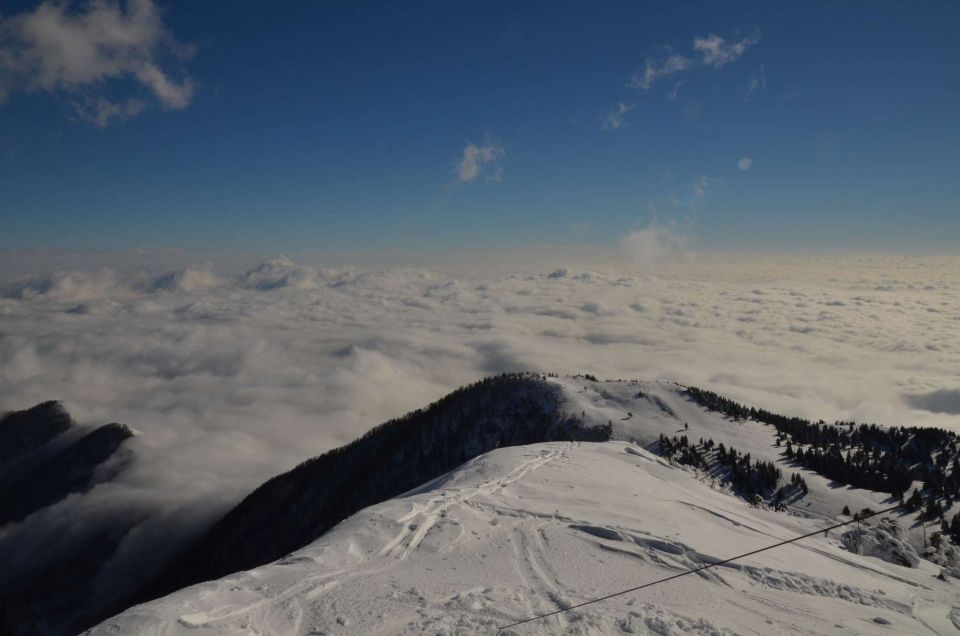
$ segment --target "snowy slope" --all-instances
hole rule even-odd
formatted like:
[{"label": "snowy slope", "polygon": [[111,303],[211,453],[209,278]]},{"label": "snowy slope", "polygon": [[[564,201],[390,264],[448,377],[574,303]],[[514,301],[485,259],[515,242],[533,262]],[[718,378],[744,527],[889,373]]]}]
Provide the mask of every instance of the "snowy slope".
[{"label": "snowy slope", "polygon": [[[492,634],[497,626],[748,551],[821,527],[821,519],[757,509],[632,443],[548,443],[494,450],[415,491],[359,512],[308,546],[275,563],[198,585],[131,609],[91,630],[90,634]],[[960,584],[935,578],[940,569],[927,561],[914,570],[843,550],[839,536],[818,536],[731,564],[508,631],[515,634],[556,633],[593,634],[861,633],[948,634],[960,631]]]},{"label": "snowy slope", "polygon": [[776,431],[773,427],[754,421],[732,421],[718,413],[705,410],[686,396],[683,387],[667,382],[624,381],[620,382],[593,382],[576,378],[549,379],[563,388],[566,402],[563,406],[567,411],[585,415],[587,423],[612,422],[613,438],[634,441],[648,448],[653,447],[661,433],[669,437],[685,435],[692,441],[711,439],[761,460],[773,461],[780,467],[785,478],[796,471],[807,480],[811,492],[791,507],[795,513],[834,519],[847,504],[854,512],[867,506],[875,510],[894,505],[888,494],[839,485],[783,457],[783,448],[775,446]]},{"label": "snowy slope", "polygon": [[390,499],[451,471],[467,461],[496,448],[554,441],[608,441],[611,426],[585,426],[576,418],[567,416],[561,408],[565,394],[562,387],[531,375],[509,375],[490,378],[461,388],[427,407],[372,429],[356,441],[307,461],[261,485],[165,566],[164,572],[139,599],[150,600],[198,582],[215,579],[231,573],[263,565],[304,547],[340,522],[364,508]]}]

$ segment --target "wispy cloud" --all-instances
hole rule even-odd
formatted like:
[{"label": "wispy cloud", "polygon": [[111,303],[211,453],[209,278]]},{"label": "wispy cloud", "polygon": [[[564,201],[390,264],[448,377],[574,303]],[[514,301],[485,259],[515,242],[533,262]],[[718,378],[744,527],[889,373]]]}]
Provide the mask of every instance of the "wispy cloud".
[{"label": "wispy cloud", "polygon": [[693,205],[698,205],[704,202],[708,195],[713,183],[712,179],[705,175],[701,175],[697,180],[694,185],[691,192],[691,197]]},{"label": "wispy cloud", "polygon": [[647,204],[648,213],[656,218],[666,218],[670,219],[685,218],[687,223],[692,221],[691,215],[701,208],[706,202],[715,185],[722,183],[720,179],[705,175],[701,175],[691,182],[687,183],[682,189],[668,196],[656,197],[648,199]]},{"label": "wispy cloud", "polygon": [[647,58],[643,72],[634,73],[628,82],[628,87],[646,91],[650,89],[655,82],[663,78],[672,76],[691,68],[694,64],[693,60],[678,54],[673,54],[661,61]]},{"label": "wispy cloud", "polygon": [[739,40],[730,42],[719,36],[712,33],[705,37],[695,37],[693,43],[693,48],[702,55],[703,63],[714,68],[720,68],[741,58],[749,47],[759,42],[759,36],[756,32]]},{"label": "wispy cloud", "polygon": [[72,104],[78,114],[82,118],[99,127],[107,127],[110,123],[123,121],[137,116],[146,109],[147,105],[142,99],[131,98],[121,101],[112,101],[100,96],[96,101],[86,100],[74,100]]},{"label": "wispy cloud", "polygon": [[680,80],[675,83],[673,89],[668,95],[668,99],[671,101],[675,101],[678,97],[680,88],[686,83],[686,80]]},{"label": "wispy cloud", "polygon": [[686,249],[687,235],[676,221],[663,223],[654,218],[647,226],[635,229],[621,238],[621,248],[632,264],[639,267],[643,270],[649,270],[670,260],[674,260],[683,255]]},{"label": "wispy cloud", "polygon": [[601,127],[605,130],[615,130],[627,125],[625,118],[626,114],[634,108],[633,104],[629,104],[621,101],[617,103],[616,107],[601,118]]},{"label": "wispy cloud", "polygon": [[[187,59],[192,52],[191,48],[176,41],[164,24],[160,12],[151,0],[131,0],[125,4],[108,0],[91,0],[75,6],[69,2],[43,2],[33,10],[0,19],[0,103],[14,92],[47,92],[64,96],[82,118],[100,127],[129,118],[142,112],[148,106],[147,97],[164,109],[181,109],[190,104],[194,94],[194,83],[184,72],[172,73],[168,66]],[[107,97],[107,87],[124,82],[138,88],[142,94],[118,100]]]},{"label": "wispy cloud", "polygon": [[765,68],[761,63],[758,73],[752,76],[748,82],[747,87],[748,94],[752,94],[759,89],[766,89]]},{"label": "wispy cloud", "polygon": [[505,155],[505,149],[500,141],[489,141],[482,145],[468,143],[463,150],[462,156],[456,165],[456,171],[458,182],[470,182],[482,176],[491,181],[499,181],[502,177],[502,168],[500,161]]},{"label": "wispy cloud", "polygon": [[[627,82],[627,87],[647,92],[660,80],[700,68],[706,67],[718,69],[741,58],[749,48],[759,41],[759,32],[755,32],[732,42],[712,33],[694,38],[692,44],[693,54],[687,55],[672,52],[668,49],[668,56],[659,58],[647,58],[643,70],[635,72]],[[684,81],[680,80],[676,83],[670,96],[671,100],[676,98],[677,92]],[[765,83],[762,66],[759,76],[756,81],[758,86]]]}]

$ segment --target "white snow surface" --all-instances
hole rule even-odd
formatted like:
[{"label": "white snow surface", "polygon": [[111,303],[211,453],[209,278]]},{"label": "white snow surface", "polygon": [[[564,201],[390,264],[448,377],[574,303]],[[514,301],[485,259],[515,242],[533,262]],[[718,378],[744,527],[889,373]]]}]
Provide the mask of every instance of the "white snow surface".
[{"label": "white snow surface", "polygon": [[[636,586],[811,532],[837,521],[841,506],[883,508],[884,494],[830,486],[826,480],[783,464],[784,473],[803,472],[811,493],[788,513],[754,507],[728,493],[722,483],[656,456],[643,447],[663,431],[678,432],[678,422],[689,423],[688,437],[711,437],[761,458],[778,458],[771,427],[752,422],[730,422],[685,400],[678,386],[662,383],[562,381],[569,410],[614,423],[616,435],[637,440],[600,443],[551,443],[496,449],[409,493],[357,513],[308,546],[272,564],[191,587],[127,611],[90,630],[89,634],[495,634],[499,626]],[[960,580],[936,578],[942,568],[926,560],[913,569],[846,550],[839,530],[552,617],[506,630],[504,634],[874,634],[952,634],[960,632]]]}]

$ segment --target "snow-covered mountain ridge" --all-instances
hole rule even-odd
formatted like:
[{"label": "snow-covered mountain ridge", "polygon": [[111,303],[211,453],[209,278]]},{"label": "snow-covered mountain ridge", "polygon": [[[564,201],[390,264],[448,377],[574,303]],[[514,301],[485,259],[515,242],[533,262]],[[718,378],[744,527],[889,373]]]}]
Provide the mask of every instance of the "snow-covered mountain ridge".
[{"label": "snow-covered mountain ridge", "polygon": [[[887,494],[845,487],[804,469],[784,456],[772,427],[706,410],[676,384],[652,382],[599,382],[577,377],[536,379],[552,390],[533,392],[546,400],[542,416],[576,423],[585,430],[608,424],[613,438],[632,442],[538,444],[493,450],[406,494],[358,512],[305,547],[269,565],[195,586],[127,611],[95,628],[91,633],[422,633],[491,633],[497,626],[721,559],[829,525],[846,505],[853,510],[891,505]],[[933,578],[942,568],[925,560],[914,569],[849,552],[841,535],[811,539],[704,573],[514,630],[518,633],[560,632],[569,633],[875,633],[882,629],[905,633],[950,633],[960,621],[957,580]],[[803,476],[809,492],[787,500],[788,513],[752,506],[734,496],[723,474],[674,465],[643,447],[656,448],[660,435],[710,439]],[[920,532],[912,516],[903,516],[904,540]],[[501,419],[493,415],[482,427],[503,430]]]},{"label": "snow-covered mountain ridge", "polygon": [[[491,634],[502,625],[768,545],[819,528],[821,520],[753,507],[636,445],[622,442],[550,443],[494,450],[473,460],[432,484],[354,515],[310,545],[270,565],[195,586],[129,610],[91,630],[90,634]],[[510,630],[504,633],[641,634],[880,633],[947,634],[959,629],[960,613],[956,582],[937,579],[938,567],[924,560],[915,570],[848,552],[833,535],[813,538],[725,566]]]},{"label": "snow-covered mountain ridge", "polygon": [[254,491],[170,563],[166,570],[143,596],[151,598],[198,582],[267,563],[305,545],[353,513],[421,485],[494,448],[559,440],[580,441],[609,440],[612,426],[568,414],[562,408],[564,392],[560,386],[531,374],[508,374],[485,379],[455,391],[427,407],[382,424],[355,441],[307,461],[287,473],[272,478]]}]

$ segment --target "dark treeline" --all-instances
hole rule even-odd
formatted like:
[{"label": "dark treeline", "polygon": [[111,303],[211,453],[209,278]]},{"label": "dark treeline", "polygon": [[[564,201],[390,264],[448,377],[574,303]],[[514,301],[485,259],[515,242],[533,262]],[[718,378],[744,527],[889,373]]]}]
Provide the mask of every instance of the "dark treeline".
[{"label": "dark treeline", "polygon": [[797,473],[792,474],[789,486],[780,486],[782,472],[773,461],[752,460],[750,453],[745,454],[732,447],[726,448],[722,442],[718,446],[712,438],[705,441],[701,438],[698,444],[692,444],[686,435],[670,438],[662,433],[659,438],[659,449],[660,453],[682,464],[692,466],[707,471],[718,469],[729,482],[737,493],[751,501],[759,496],[776,504],[782,504],[790,494],[804,493],[808,491],[805,480]]},{"label": "dark treeline", "polygon": [[950,535],[956,544],[960,544],[960,511],[953,516],[952,520],[948,525],[944,519],[941,528],[943,533]]},{"label": "dark treeline", "polygon": [[[921,481],[923,494],[915,491],[907,501],[917,511],[926,504],[924,515],[927,519],[939,518],[960,496],[960,438],[956,433],[937,428],[905,427],[883,427],[852,422],[816,423],[797,417],[789,417],[742,405],[710,391],[687,386],[686,394],[703,407],[736,419],[750,419],[773,426],[777,431],[777,445],[785,443],[784,455],[804,466],[838,482],[862,488],[889,493],[902,500],[914,482]],[[960,538],[960,521],[958,521],[958,538]]]},{"label": "dark treeline", "polygon": [[59,401],[46,401],[26,410],[7,413],[0,416],[0,465],[14,459],[19,455],[38,449],[73,426],[74,422]]}]

